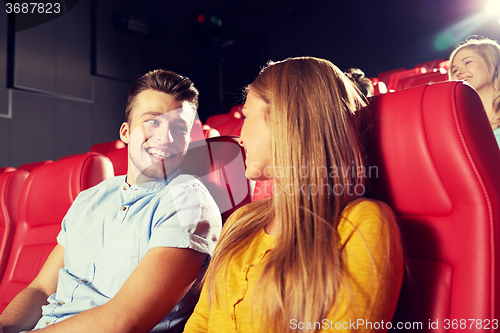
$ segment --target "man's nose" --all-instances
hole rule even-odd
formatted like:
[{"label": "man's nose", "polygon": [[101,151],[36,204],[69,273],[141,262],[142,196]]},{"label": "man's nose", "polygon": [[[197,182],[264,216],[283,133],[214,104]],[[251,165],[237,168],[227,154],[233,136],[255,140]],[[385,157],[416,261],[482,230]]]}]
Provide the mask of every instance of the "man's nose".
[{"label": "man's nose", "polygon": [[174,141],[174,139],[172,135],[171,130],[169,126],[160,126],[155,136],[157,137],[158,141],[162,142],[163,143],[170,143]]}]

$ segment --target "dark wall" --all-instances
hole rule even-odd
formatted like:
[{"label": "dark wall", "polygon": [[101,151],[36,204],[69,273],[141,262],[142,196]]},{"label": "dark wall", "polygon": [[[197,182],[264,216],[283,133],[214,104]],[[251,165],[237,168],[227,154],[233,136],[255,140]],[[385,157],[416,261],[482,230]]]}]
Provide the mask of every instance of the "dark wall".
[{"label": "dark wall", "polygon": [[[22,164],[51,159],[55,160],[68,155],[86,152],[93,144],[119,139],[118,130],[123,120],[126,94],[133,80],[150,70],[158,68],[170,69],[189,76],[193,71],[191,30],[193,25],[187,17],[192,14],[179,4],[165,1],[150,1],[146,7],[145,2],[113,0],[100,1],[80,0],[77,6],[59,18],[36,27],[19,32],[8,31],[8,20],[5,12],[0,13],[0,167],[10,166],[17,167]],[[121,29],[116,21],[117,17],[126,17],[131,13],[144,22],[151,23],[150,33],[146,34]]]}]

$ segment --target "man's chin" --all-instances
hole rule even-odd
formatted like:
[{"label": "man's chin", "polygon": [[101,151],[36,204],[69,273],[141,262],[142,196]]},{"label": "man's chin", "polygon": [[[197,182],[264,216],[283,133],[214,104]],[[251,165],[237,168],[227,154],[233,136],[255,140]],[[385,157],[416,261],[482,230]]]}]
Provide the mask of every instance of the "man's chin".
[{"label": "man's chin", "polygon": [[165,179],[171,177],[177,168],[173,166],[164,167],[162,164],[156,163],[155,164],[142,170],[136,178],[137,180],[142,182],[146,181],[157,180]]}]

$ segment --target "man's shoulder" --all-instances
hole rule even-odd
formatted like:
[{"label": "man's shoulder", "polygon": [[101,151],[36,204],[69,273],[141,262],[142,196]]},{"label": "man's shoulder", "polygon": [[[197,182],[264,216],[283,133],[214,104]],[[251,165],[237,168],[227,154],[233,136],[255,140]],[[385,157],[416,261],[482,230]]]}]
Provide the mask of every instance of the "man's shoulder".
[{"label": "man's shoulder", "polygon": [[106,193],[105,192],[115,191],[121,187],[125,182],[125,176],[115,176],[106,179],[94,186],[80,192],[79,196],[82,197],[91,196],[95,195],[100,192]]}]

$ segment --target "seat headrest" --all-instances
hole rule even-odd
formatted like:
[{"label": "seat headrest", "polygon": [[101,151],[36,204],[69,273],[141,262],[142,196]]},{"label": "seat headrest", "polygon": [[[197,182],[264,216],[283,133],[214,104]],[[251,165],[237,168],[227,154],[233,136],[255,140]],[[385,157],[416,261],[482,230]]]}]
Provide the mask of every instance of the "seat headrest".
[{"label": "seat headrest", "polygon": [[60,223],[69,208],[78,194],[82,191],[96,185],[105,179],[113,176],[113,169],[110,160],[106,157],[97,153],[87,153],[76,155],[63,158],[57,161],[40,166],[31,172],[23,187],[20,199],[19,212],[19,219],[25,221],[31,226],[54,224]]}]

